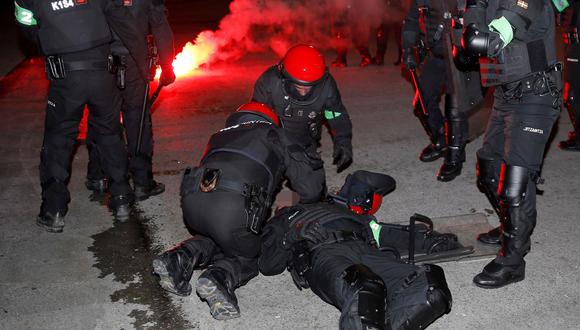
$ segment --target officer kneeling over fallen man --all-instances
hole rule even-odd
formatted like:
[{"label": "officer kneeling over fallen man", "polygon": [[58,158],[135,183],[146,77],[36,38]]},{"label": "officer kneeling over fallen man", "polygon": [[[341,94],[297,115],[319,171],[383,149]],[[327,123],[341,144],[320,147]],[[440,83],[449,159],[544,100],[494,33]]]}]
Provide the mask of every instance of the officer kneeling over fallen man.
[{"label": "officer kneeling over fallen man", "polygon": [[185,223],[197,234],[156,258],[153,262],[154,273],[159,276],[161,286],[166,290],[181,296],[188,296],[192,290],[190,282],[194,268],[205,268],[196,283],[197,294],[208,303],[212,317],[221,320],[239,317],[240,312],[234,290],[258,275],[258,256],[260,249],[260,232],[263,224],[269,215],[270,208],[276,192],[284,179],[288,179],[291,188],[299,194],[301,203],[311,203],[320,201],[326,189],[323,178],[313,174],[324,165],[317,155],[309,156],[304,149],[290,140],[275,113],[264,104],[253,102],[242,106],[226,120],[226,128],[212,135],[198,167],[186,170],[181,186],[181,202]]},{"label": "officer kneeling over fallen man", "polygon": [[[349,175],[337,196],[331,196],[327,202],[306,205],[300,204],[279,210],[264,228],[259,268],[264,275],[276,275],[288,268],[298,288],[309,288],[324,301],[337,307],[341,312],[339,329],[423,329],[451,309],[452,299],[442,268],[431,263],[418,266],[402,261],[400,256],[406,253],[412,261],[415,251],[422,254],[442,254],[462,250],[455,235],[436,233],[430,225],[413,224],[415,219],[430,224],[429,218],[415,214],[410,226],[379,223],[372,214],[378,210],[383,196],[395,188],[395,182],[390,176],[364,171],[357,171]],[[412,238],[414,245],[408,245]]]}]

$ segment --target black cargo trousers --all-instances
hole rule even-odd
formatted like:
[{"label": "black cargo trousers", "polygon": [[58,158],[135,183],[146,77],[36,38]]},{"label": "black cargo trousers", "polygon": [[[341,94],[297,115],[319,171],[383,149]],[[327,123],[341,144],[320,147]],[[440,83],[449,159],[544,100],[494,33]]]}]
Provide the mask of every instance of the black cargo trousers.
[{"label": "black cargo trousers", "polygon": [[[141,115],[143,108],[143,103],[145,95],[146,83],[142,78],[136,63],[128,54],[125,58],[127,64],[126,75],[125,88],[120,91],[121,99],[121,110],[129,157],[129,171],[135,184],[142,186],[149,186],[153,178],[152,169],[153,143],[153,133],[150,106],[146,107],[143,119],[143,127],[139,154],[136,150],[141,122]],[[98,150],[94,147],[95,143],[93,133],[89,129],[87,140],[87,145],[89,149],[89,162],[87,172],[87,178],[91,180],[97,180],[102,179],[105,175],[99,159]]]},{"label": "black cargo trousers", "polygon": [[66,79],[54,79],[50,81],[45,122],[44,138],[41,154],[40,175],[42,188],[43,206],[41,212],[61,213],[66,215],[67,205],[70,200],[70,194],[67,187],[70,176],[72,157],[85,105],[89,108],[89,123],[104,172],[111,179],[110,190],[113,196],[125,196],[131,193],[127,178],[127,153],[121,137],[121,129],[119,121],[120,98],[113,75],[108,72],[105,67],[100,69],[67,72]]}]

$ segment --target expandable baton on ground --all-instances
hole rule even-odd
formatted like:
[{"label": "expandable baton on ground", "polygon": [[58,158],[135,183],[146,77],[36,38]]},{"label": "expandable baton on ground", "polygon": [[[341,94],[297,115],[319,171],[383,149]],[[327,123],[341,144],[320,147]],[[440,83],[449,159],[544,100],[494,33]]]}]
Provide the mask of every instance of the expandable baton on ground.
[{"label": "expandable baton on ground", "polygon": [[[418,78],[415,68],[409,68],[410,73],[415,87],[415,97],[414,108],[413,110],[414,114],[419,120],[430,139],[432,143],[436,143],[435,138],[434,132],[432,132],[431,128],[428,122],[429,115],[426,108],[423,97],[423,93]],[[418,102],[419,108],[417,105]]]}]

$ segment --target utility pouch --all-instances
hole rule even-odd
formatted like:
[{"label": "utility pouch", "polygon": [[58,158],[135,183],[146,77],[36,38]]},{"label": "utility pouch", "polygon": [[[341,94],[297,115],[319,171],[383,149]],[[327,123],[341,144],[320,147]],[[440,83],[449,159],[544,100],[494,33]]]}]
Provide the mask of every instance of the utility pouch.
[{"label": "utility pouch", "polygon": [[311,269],[310,262],[311,264],[310,252],[306,241],[302,241],[293,245],[292,250],[292,262],[289,268],[293,281],[300,291],[304,288],[309,288],[309,285],[305,278],[306,273]]},{"label": "utility pouch", "polygon": [[111,73],[116,75],[117,87],[122,90],[126,88],[126,67],[127,69],[126,61],[126,57],[121,55],[109,55],[108,60],[108,71]]},{"label": "utility pouch", "polygon": [[255,234],[259,234],[261,231],[263,223],[266,219],[268,210],[269,212],[270,203],[267,192],[265,189],[256,185],[245,185],[246,187],[245,195],[246,199],[246,210],[248,218],[248,222],[247,223],[249,231]]},{"label": "utility pouch", "polygon": [[185,169],[182,180],[180,188],[180,194],[182,198],[198,190],[199,180],[200,169],[197,167],[191,168],[189,167]]},{"label": "utility pouch", "polygon": [[66,78],[66,71],[65,67],[64,62],[60,56],[56,55],[52,56],[47,56],[45,63],[45,69],[49,80],[53,80],[62,79]]}]

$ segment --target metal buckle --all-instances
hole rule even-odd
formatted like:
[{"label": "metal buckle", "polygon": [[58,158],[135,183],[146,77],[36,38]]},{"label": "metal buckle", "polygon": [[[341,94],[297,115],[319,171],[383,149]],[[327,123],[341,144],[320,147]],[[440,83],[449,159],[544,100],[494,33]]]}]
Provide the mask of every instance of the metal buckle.
[{"label": "metal buckle", "polygon": [[200,191],[207,193],[214,191],[216,189],[221,171],[218,169],[213,169],[205,168],[199,186],[200,187]]}]

